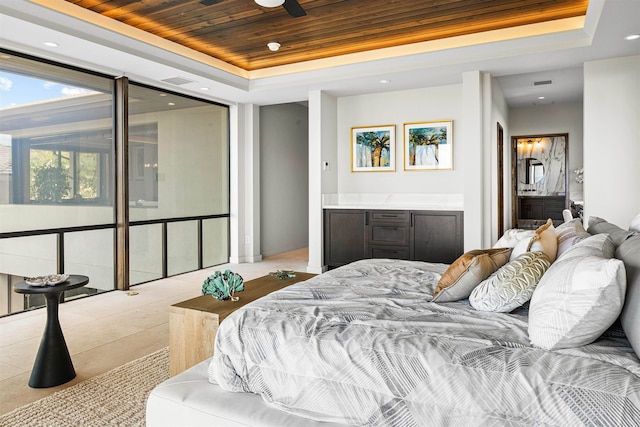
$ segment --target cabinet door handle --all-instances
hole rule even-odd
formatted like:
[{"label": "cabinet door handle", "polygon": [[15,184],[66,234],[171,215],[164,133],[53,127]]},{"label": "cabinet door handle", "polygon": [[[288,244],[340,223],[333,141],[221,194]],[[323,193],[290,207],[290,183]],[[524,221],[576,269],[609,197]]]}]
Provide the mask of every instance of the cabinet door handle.
[{"label": "cabinet door handle", "polygon": [[365,218],[365,226],[368,226],[369,224],[369,218],[368,211],[366,211],[364,212]]},{"label": "cabinet door handle", "polygon": [[385,218],[397,218],[397,215],[393,214],[382,214],[381,216]]},{"label": "cabinet door handle", "polygon": [[413,227],[414,225],[414,214],[412,211],[410,214],[410,227]]}]

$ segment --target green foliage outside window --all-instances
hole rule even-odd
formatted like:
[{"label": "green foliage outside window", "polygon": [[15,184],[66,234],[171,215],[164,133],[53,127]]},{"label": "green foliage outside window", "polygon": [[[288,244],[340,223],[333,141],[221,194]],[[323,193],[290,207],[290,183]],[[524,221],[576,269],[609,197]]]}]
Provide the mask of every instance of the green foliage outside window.
[{"label": "green foliage outside window", "polygon": [[34,167],[32,170],[33,178],[31,184],[31,199],[36,201],[57,203],[61,202],[63,198],[68,197],[71,188],[70,183],[70,179],[66,171],[62,167],[46,164],[46,165]]}]

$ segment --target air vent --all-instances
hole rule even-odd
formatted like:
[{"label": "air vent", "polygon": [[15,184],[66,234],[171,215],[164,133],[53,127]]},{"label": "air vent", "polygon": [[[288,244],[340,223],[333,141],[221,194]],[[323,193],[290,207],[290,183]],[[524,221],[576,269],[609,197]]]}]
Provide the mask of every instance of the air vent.
[{"label": "air vent", "polygon": [[193,83],[194,81],[181,77],[171,77],[173,78],[169,78],[161,80],[161,81],[174,85],[183,85],[189,83]]},{"label": "air vent", "polygon": [[539,81],[535,81],[533,82],[533,86],[537,86],[548,85],[552,84],[552,80],[543,80]]}]

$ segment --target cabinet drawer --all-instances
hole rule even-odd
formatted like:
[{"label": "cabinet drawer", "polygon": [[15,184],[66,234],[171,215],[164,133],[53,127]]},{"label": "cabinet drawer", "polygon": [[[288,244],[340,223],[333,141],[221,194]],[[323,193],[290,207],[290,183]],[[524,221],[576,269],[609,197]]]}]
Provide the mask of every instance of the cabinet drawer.
[{"label": "cabinet drawer", "polygon": [[369,219],[371,224],[380,223],[403,223],[408,224],[410,219],[410,212],[406,211],[369,211]]},{"label": "cabinet drawer", "polygon": [[399,247],[370,246],[368,248],[368,258],[378,258],[401,259],[409,259],[409,248]]},{"label": "cabinet drawer", "polygon": [[407,246],[409,245],[410,231],[409,227],[405,226],[385,225],[370,225],[369,228],[368,245],[394,245]]}]

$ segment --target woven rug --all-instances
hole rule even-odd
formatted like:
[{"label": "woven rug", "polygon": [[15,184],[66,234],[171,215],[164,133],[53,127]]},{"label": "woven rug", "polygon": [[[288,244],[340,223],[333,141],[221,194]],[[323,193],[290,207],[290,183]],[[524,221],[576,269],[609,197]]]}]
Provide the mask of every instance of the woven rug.
[{"label": "woven rug", "polygon": [[32,403],[20,407],[0,417],[0,427],[43,426],[62,427],[79,426],[87,427],[122,426],[144,426],[146,401],[149,394],[156,385],[169,378],[169,364],[168,347],[62,390]]}]

